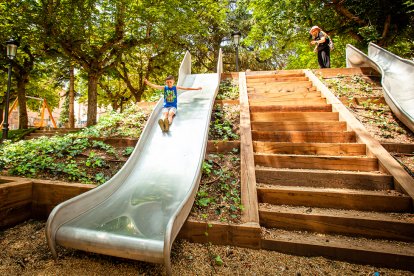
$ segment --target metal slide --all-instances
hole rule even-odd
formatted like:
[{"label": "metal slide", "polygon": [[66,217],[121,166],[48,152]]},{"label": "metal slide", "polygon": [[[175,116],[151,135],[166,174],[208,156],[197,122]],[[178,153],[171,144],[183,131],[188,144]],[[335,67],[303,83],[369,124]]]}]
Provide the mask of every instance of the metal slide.
[{"label": "metal slide", "polygon": [[109,255],[138,260],[165,264],[167,273],[171,273],[170,253],[172,244],[190,211],[198,188],[202,165],[205,155],[211,113],[218,87],[222,68],[220,50],[218,72],[213,74],[201,74],[191,75],[191,55],[187,53],[180,67],[178,85],[189,87],[203,87],[202,91],[186,91],[180,94],[178,100],[179,105],[177,114],[169,133],[162,133],[157,122],[161,115],[162,99],[157,103],[131,156],[119,172],[106,183],[88,192],[62,203],[54,208],[47,221],[46,232],[48,244],[55,258],[57,258],[56,245]]},{"label": "metal slide", "polygon": [[414,62],[409,60],[403,59],[380,47],[372,43],[370,43],[368,47],[368,56],[353,46],[348,44],[346,48],[346,59],[347,67],[371,67],[378,71],[382,76],[382,85],[384,93],[384,97],[387,103],[395,115],[410,129],[414,132]]}]

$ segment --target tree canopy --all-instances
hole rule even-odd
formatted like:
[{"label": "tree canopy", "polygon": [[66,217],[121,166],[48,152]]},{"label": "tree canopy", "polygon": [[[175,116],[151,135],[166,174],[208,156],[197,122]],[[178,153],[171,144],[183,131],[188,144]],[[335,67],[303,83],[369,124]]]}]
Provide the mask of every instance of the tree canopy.
[{"label": "tree canopy", "polygon": [[[165,76],[176,73],[181,59],[187,50],[191,52],[194,61],[193,66],[195,72],[214,72],[219,48],[224,48],[224,71],[235,71],[234,60],[235,49],[231,41],[231,33],[238,30],[243,34],[240,46],[240,69],[261,70],[311,68],[317,68],[317,61],[310,45],[309,30],[311,26],[318,25],[329,34],[335,43],[335,49],[332,53],[332,67],[345,67],[345,45],[350,42],[365,51],[369,42],[374,42],[405,58],[414,59],[414,0],[376,0],[370,1],[342,0],[296,0],[187,0],[183,1],[173,0],[159,1],[143,0],[10,0],[0,2],[0,40],[5,41],[12,37],[20,41],[17,58],[12,61],[13,73],[12,98],[19,98],[21,128],[27,127],[26,103],[25,96],[46,97],[51,107],[57,107],[62,89],[67,90],[71,64],[76,70],[76,93],[88,103],[88,126],[97,123],[97,105],[110,105],[114,109],[121,109],[124,104],[150,98],[153,91],[144,84],[144,79],[148,78],[157,83],[163,83]],[[0,110],[4,99],[9,61],[5,53],[5,44],[1,43],[0,70],[3,74],[0,80]],[[37,109],[29,100],[28,108]]]}]

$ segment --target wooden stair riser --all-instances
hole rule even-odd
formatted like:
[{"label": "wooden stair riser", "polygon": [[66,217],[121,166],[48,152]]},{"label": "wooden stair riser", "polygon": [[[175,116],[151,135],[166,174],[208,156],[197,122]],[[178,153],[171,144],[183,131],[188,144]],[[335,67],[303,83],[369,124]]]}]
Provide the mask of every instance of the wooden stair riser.
[{"label": "wooden stair riser", "polygon": [[322,98],[322,96],[320,92],[282,92],[278,93],[249,93],[249,100],[265,100],[270,99],[268,100],[279,99],[289,99],[293,98],[300,99],[321,98]]},{"label": "wooden stair riser", "polygon": [[319,93],[319,91],[314,87],[295,87],[289,86],[291,87],[273,87],[271,90],[258,87],[253,87],[247,88],[249,95],[260,95],[267,94],[271,96],[272,97],[273,95],[283,93],[281,94],[288,93]]},{"label": "wooden stair riser", "polygon": [[256,179],[258,183],[270,184],[288,186],[320,187],[331,188],[342,188],[368,190],[384,190],[393,189],[393,180],[392,176],[379,174],[367,173],[360,173],[356,174],[351,172],[337,172],[290,170],[266,169],[262,169],[256,168]]},{"label": "wooden stair riser", "polygon": [[310,105],[277,105],[257,106],[251,105],[250,107],[250,111],[253,112],[331,112],[332,110],[332,105],[328,104],[312,104]]},{"label": "wooden stair riser", "polygon": [[353,263],[358,263],[362,264],[375,265],[379,267],[387,267],[400,269],[414,271],[414,256],[401,251],[399,248],[391,250],[384,249],[380,246],[372,248],[369,248],[361,246],[347,246],[347,240],[340,242],[334,242],[330,239],[324,239],[321,241],[315,241],[314,239],[310,239],[307,241],[303,241],[301,236],[298,240],[289,236],[286,238],[261,239],[261,249],[272,250],[281,253],[311,257],[320,257],[320,256],[341,261],[345,261]]},{"label": "wooden stair riser", "polygon": [[344,191],[339,190],[315,189],[297,188],[299,187],[287,188],[279,187],[275,188],[271,187],[259,187],[257,188],[259,202],[280,205],[304,206],[311,207],[358,210],[363,211],[390,212],[410,212],[412,204],[410,197],[399,195],[388,195],[367,191],[360,191],[362,192],[346,190]]},{"label": "wooden stair riser", "polygon": [[256,83],[266,81],[266,82],[270,81],[281,82],[288,82],[305,81],[309,81],[309,79],[305,76],[280,76],[282,77],[267,78],[249,79],[247,79],[247,85],[251,84],[252,83]]},{"label": "wooden stair riser", "polygon": [[287,121],[306,122],[316,122],[335,121],[339,121],[339,117],[338,113],[334,112],[251,112],[251,122],[283,122]]},{"label": "wooden stair riser", "polygon": [[280,154],[316,155],[341,156],[360,156],[366,154],[366,146],[363,144],[346,143],[342,144],[338,143],[299,143],[277,142],[271,142],[253,141],[254,151],[257,153]]},{"label": "wooden stair riser", "polygon": [[388,221],[364,218],[332,216],[326,215],[319,215],[292,213],[285,213],[268,211],[259,209],[260,222],[261,226],[272,228],[277,228],[289,230],[301,230],[322,233],[328,233],[355,236],[362,236],[370,238],[386,239],[406,241],[414,242],[414,224],[410,223],[394,221]]},{"label": "wooden stair riser", "polygon": [[250,100],[250,106],[257,106],[276,105],[322,105],[327,104],[325,99],[319,98],[299,99],[295,99],[291,98],[289,99],[277,99],[257,100]]},{"label": "wooden stair riser", "polygon": [[329,132],[336,131],[346,131],[347,127],[346,122],[339,121],[327,122],[295,122],[288,121],[284,122],[252,122],[251,126],[253,131],[316,131],[331,131]]},{"label": "wooden stair riser", "polygon": [[305,169],[333,170],[350,171],[378,171],[378,161],[376,158],[360,157],[346,157],[314,156],[279,155],[255,154],[255,164],[259,166],[278,168]]},{"label": "wooden stair riser", "polygon": [[296,87],[313,87],[312,83],[308,80],[298,81],[291,81],[289,80],[281,81],[273,79],[267,79],[263,80],[248,81],[247,85],[248,88],[255,87],[253,88],[262,87],[287,87],[291,86]]},{"label": "wooden stair riser", "polygon": [[304,142],[323,143],[351,143],[356,142],[355,132],[328,132],[306,131],[277,131],[273,132],[257,131],[252,131],[252,136],[253,140],[258,141],[281,142],[304,143]]},{"label": "wooden stair riser", "polygon": [[303,71],[301,70],[290,70],[282,72],[265,74],[251,75],[246,75],[246,81],[248,82],[254,79],[273,79],[289,77],[304,77],[305,75]]}]

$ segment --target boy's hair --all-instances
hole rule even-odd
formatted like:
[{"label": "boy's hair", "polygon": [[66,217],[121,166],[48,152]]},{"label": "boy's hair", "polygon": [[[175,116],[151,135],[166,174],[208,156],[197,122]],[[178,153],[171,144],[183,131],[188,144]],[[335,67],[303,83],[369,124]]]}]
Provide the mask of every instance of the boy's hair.
[{"label": "boy's hair", "polygon": [[170,75],[168,76],[167,76],[165,80],[167,81],[168,80],[175,80],[174,76]]}]

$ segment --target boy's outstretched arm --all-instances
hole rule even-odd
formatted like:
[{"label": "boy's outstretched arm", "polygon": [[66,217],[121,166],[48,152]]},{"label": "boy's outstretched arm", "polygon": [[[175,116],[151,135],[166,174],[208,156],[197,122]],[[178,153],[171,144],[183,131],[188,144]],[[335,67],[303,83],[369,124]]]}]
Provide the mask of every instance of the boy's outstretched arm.
[{"label": "boy's outstretched arm", "polygon": [[160,90],[164,89],[164,86],[157,85],[150,82],[146,79],[144,79],[144,83],[151,87],[155,89],[160,89]]},{"label": "boy's outstretched arm", "polygon": [[177,89],[182,90],[201,90],[204,88],[200,87],[195,88],[191,87],[188,87],[176,86]]}]

